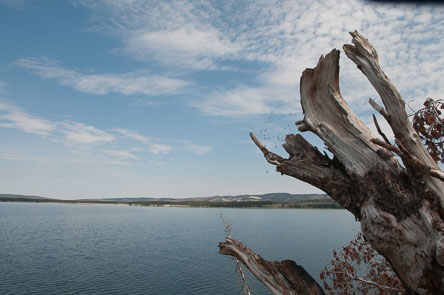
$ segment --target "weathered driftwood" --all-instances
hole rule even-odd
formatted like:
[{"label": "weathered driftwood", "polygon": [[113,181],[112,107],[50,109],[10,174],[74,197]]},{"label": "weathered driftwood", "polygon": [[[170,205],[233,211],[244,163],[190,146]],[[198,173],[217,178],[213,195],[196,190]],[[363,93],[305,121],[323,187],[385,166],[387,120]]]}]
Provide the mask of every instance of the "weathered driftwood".
[{"label": "weathered driftwood", "polygon": [[325,294],[322,288],[317,283],[305,270],[305,269],[291,260],[275,261],[271,262],[264,259],[259,255],[255,253],[239,241],[228,237],[224,242],[219,242],[220,254],[235,256],[240,261],[274,294],[294,294],[317,295]]},{"label": "weathered driftwood", "polygon": [[[263,153],[267,161],[276,166],[277,171],[309,183],[323,190],[360,220],[362,230],[366,238],[379,253],[385,256],[392,265],[408,292],[415,294],[444,294],[444,174],[423,146],[417,134],[409,122],[405,109],[405,104],[398,91],[380,67],[376,50],[362,35],[355,31],[351,33],[352,37],[352,44],[346,44],[343,48],[346,54],[368,79],[379,94],[384,106],[379,105],[371,99],[370,104],[387,120],[395,136],[395,145],[377,139],[352,111],[342,97],[339,88],[339,50],[333,50],[324,57],[322,56],[314,69],[307,69],[303,72],[300,83],[301,102],[305,117],[297,123],[301,132],[310,131],[318,135],[334,156],[333,160],[321,153],[300,135],[287,135],[284,147],[290,157],[286,159],[271,152],[251,133],[252,139]],[[403,161],[401,166],[395,155]]]}]

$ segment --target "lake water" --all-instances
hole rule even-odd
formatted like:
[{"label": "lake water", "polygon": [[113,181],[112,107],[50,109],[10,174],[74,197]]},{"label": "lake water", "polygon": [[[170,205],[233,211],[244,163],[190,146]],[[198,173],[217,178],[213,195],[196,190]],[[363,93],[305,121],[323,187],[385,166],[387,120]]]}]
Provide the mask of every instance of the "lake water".
[{"label": "lake water", "polygon": [[[220,209],[144,207],[15,203],[0,203],[0,294],[239,294],[241,290],[231,257],[218,254],[218,242],[224,240],[224,232],[219,215]],[[268,260],[291,259],[302,265],[317,279],[322,268],[332,257],[332,249],[346,244],[358,233],[359,225],[351,214],[344,210],[248,209],[221,209],[227,220],[234,221],[232,235]],[[267,290],[249,274],[248,282],[255,294],[268,294]]]}]

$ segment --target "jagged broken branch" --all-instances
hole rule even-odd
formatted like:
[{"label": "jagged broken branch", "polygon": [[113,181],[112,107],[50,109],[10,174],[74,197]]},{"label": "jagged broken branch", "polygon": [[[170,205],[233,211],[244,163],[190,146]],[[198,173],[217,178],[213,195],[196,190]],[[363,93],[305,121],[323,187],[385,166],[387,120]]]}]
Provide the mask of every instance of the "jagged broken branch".
[{"label": "jagged broken branch", "polygon": [[315,280],[308,274],[303,267],[290,260],[276,261],[267,261],[240,242],[231,238],[219,243],[220,254],[233,256],[240,261],[274,294],[290,294],[313,295],[321,295],[325,293]]}]

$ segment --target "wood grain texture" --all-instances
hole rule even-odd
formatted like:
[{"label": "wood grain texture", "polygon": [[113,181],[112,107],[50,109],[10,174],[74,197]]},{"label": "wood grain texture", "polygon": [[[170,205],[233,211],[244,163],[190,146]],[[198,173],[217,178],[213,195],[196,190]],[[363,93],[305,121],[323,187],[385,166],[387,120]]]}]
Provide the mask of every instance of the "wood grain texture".
[{"label": "wood grain texture", "polygon": [[223,242],[218,245],[220,249],[219,254],[228,255],[235,257],[240,261],[274,294],[282,294],[321,295],[325,294],[323,290],[318,284],[305,270],[302,266],[298,265],[293,260],[273,261],[267,261],[240,242],[234,239],[228,238]]},{"label": "wood grain texture", "polygon": [[[265,158],[270,164],[275,165],[278,172],[307,182],[323,190],[360,220],[362,230],[366,238],[378,252],[388,259],[409,293],[414,294],[444,294],[444,190],[443,173],[424,147],[412,126],[405,111],[405,104],[399,92],[380,67],[376,49],[357,31],[351,33],[353,44],[346,44],[343,48],[348,58],[353,61],[381,96],[384,107],[371,100],[370,104],[387,120],[395,136],[395,144],[378,140],[351,109],[341,95],[339,87],[339,51],[335,49],[325,56],[321,56],[315,68],[303,71],[300,83],[301,104],[304,112],[304,118],[296,122],[301,132],[313,132],[323,140],[329,151],[333,154],[333,159],[323,154],[300,135],[288,135],[283,146],[290,156],[285,158],[271,152],[251,133],[251,138],[263,153]],[[264,272],[264,276],[257,276],[261,281],[269,279]],[[240,247],[238,255],[246,248]]]}]

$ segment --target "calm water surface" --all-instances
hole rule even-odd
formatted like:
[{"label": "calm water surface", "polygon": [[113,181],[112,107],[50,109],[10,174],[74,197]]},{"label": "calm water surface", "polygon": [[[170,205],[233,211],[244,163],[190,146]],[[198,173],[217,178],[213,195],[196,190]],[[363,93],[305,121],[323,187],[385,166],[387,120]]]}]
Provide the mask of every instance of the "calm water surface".
[{"label": "calm water surface", "polygon": [[[13,203],[0,203],[0,294],[240,294],[240,289],[233,262],[229,257],[218,254],[218,242],[224,240],[224,234],[219,215],[220,209],[142,207]],[[232,236],[241,241],[268,260],[291,259],[302,265],[316,278],[324,266],[332,256],[332,249],[347,244],[359,230],[359,225],[349,212],[342,210],[222,209],[226,219],[234,221]],[[257,294],[268,294],[267,290],[253,278],[249,277],[250,288]]]}]

